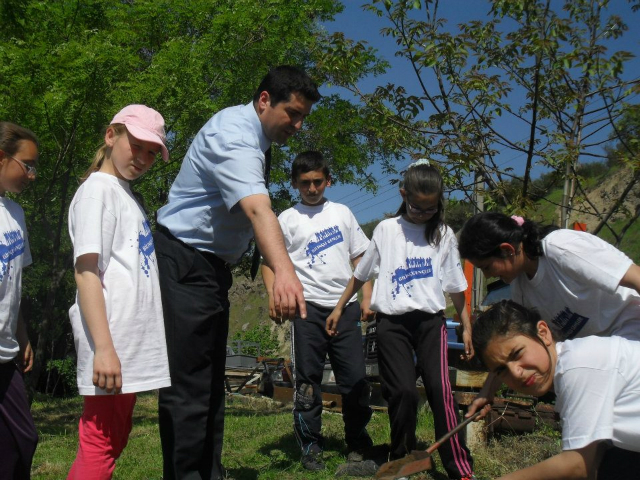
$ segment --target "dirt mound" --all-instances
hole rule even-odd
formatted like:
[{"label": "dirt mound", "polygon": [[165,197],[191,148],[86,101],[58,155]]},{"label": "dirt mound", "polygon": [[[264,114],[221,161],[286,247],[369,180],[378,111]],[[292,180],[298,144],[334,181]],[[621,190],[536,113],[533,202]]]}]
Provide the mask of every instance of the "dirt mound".
[{"label": "dirt mound", "polygon": [[[587,224],[587,231],[593,231],[600,221],[599,213],[602,217],[619,197],[623,192],[633,177],[633,171],[627,167],[608,175],[599,182],[595,188],[587,192],[587,199],[582,196],[577,196],[574,202],[574,208],[570,218],[572,222],[576,221]],[[634,214],[636,208],[640,207],[640,183],[637,183],[632,189],[616,213],[611,217],[610,222],[622,219]]]}]

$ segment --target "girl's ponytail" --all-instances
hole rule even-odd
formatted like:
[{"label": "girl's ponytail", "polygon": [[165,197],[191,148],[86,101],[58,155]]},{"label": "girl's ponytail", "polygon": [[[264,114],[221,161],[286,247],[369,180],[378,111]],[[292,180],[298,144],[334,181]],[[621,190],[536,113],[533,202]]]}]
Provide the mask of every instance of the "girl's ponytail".
[{"label": "girl's ponytail", "polygon": [[549,233],[558,229],[559,227],[552,225],[542,226],[535,222],[529,220],[525,220],[522,226],[523,233],[522,240],[523,249],[528,258],[534,259],[544,255],[541,242]]},{"label": "girl's ponytail", "polygon": [[[103,142],[96,152],[90,166],[80,178],[80,183],[86,181],[91,174],[97,171],[99,171],[106,157],[107,153],[107,145]],[[113,124],[106,128],[112,128],[117,136],[126,133],[126,128],[124,124]]]}]

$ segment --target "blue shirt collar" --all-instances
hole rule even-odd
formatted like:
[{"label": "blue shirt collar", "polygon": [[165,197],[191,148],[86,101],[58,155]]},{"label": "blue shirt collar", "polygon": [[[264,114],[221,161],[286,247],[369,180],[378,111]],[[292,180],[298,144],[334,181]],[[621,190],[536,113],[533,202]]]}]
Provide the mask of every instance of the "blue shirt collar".
[{"label": "blue shirt collar", "polygon": [[255,131],[258,137],[261,149],[264,153],[270,147],[272,142],[265,134],[260,121],[257,113],[254,106],[253,101],[243,107],[243,110],[250,110],[251,112],[244,112],[250,120],[251,124]]}]

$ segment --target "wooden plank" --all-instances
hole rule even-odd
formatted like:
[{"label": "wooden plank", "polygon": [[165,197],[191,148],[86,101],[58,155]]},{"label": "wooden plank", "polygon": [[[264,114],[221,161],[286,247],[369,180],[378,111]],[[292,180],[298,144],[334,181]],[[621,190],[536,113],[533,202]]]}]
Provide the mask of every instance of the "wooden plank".
[{"label": "wooden plank", "polygon": [[489,373],[480,371],[469,371],[457,369],[450,369],[450,380],[453,387],[481,388]]},{"label": "wooden plank", "polygon": [[472,371],[456,369],[450,372],[453,376],[452,381],[452,386],[459,387],[480,388],[483,386],[488,374],[487,372],[477,371]]},{"label": "wooden plank", "polygon": [[467,406],[471,404],[475,399],[478,393],[472,392],[454,392],[454,397],[459,406]]}]

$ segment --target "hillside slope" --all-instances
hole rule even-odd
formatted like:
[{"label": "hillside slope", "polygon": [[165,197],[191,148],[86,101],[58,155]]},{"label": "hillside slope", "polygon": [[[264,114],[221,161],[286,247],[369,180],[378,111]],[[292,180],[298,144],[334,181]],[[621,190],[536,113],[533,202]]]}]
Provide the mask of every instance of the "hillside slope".
[{"label": "hillside slope", "polygon": [[[578,197],[574,204],[574,209],[571,220],[586,223],[587,227],[587,231],[593,231],[599,222],[599,218],[595,215],[595,209],[602,212],[615,201],[622,192],[633,175],[631,168],[622,168],[620,169],[612,169],[606,174],[596,179],[592,179],[593,187],[589,189],[587,198],[582,197]],[[615,222],[623,219],[624,215],[628,213],[633,213],[640,204],[640,185],[636,185],[631,191],[623,204],[620,212],[612,217],[612,221]]]}]

